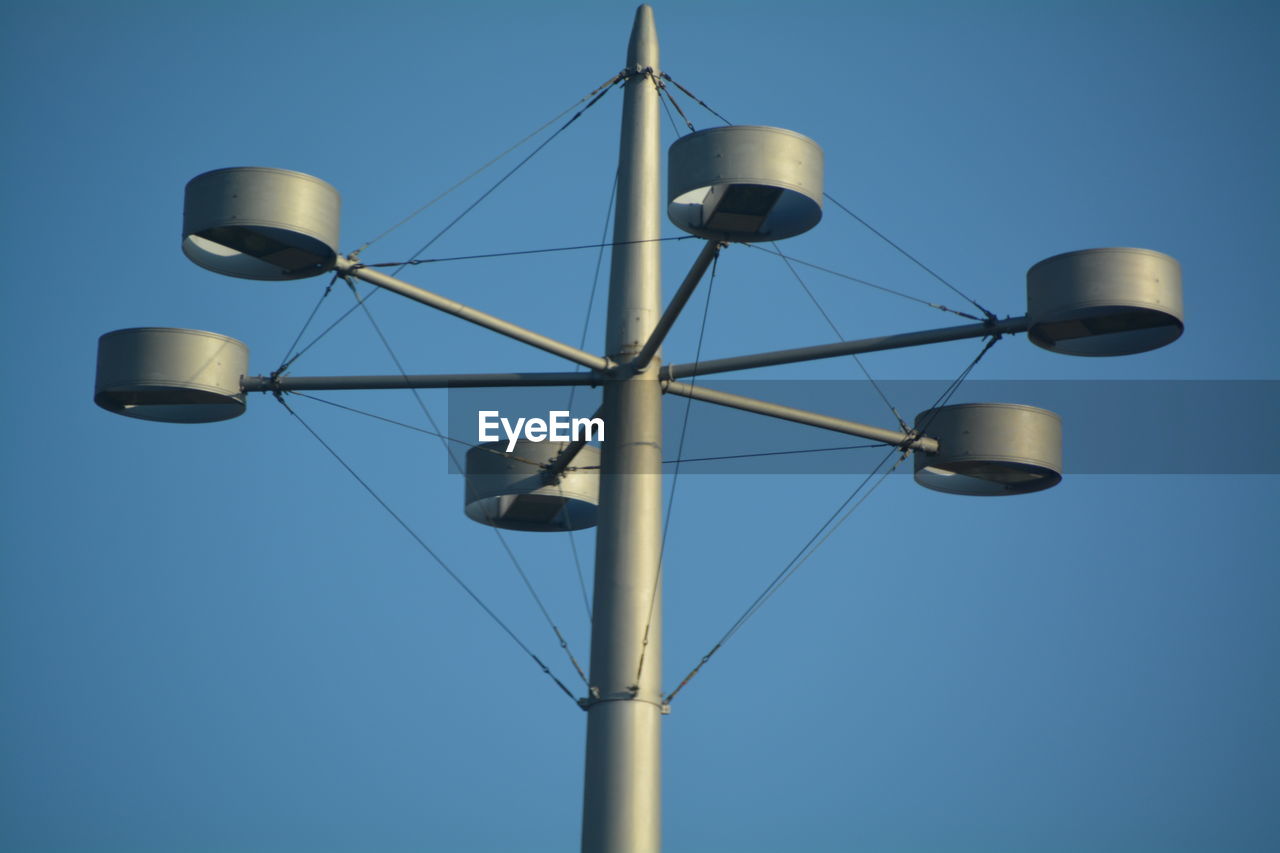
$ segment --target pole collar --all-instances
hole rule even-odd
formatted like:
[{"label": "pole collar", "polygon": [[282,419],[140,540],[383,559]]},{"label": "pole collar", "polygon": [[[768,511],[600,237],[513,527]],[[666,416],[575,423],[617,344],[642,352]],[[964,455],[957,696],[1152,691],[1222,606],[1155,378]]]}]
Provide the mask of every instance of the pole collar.
[{"label": "pole collar", "polygon": [[670,706],[668,702],[660,700],[656,701],[639,697],[639,686],[631,685],[626,690],[607,695],[601,695],[599,688],[595,686],[589,687],[589,696],[577,699],[577,703],[584,711],[588,711],[595,705],[612,702],[626,702],[630,701],[641,702],[657,707],[663,715],[668,715],[670,711]]}]

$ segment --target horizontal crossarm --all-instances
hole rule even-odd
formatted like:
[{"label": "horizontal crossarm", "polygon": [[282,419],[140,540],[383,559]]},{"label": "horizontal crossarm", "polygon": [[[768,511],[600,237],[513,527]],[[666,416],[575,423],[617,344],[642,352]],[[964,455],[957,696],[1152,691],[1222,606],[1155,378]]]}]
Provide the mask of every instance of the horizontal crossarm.
[{"label": "horizontal crossarm", "polygon": [[426,389],[449,388],[565,386],[598,385],[605,381],[602,375],[594,372],[564,373],[522,373],[395,375],[298,377],[286,375],[275,377],[266,376],[244,377],[240,383],[244,392],[290,391]]}]

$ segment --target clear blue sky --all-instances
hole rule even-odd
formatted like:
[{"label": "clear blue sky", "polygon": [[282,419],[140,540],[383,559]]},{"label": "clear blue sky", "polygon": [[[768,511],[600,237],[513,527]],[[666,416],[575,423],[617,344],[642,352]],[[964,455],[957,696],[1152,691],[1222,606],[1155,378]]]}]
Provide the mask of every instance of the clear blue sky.
[{"label": "clear blue sky", "polygon": [[[191,428],[111,417],[91,402],[97,336],[145,324],[209,329],[247,341],[255,374],[274,369],[325,285],[226,279],[192,266],[179,251],[183,184],[196,173],[231,165],[280,166],[319,175],[343,191],[343,250],[356,249],[620,70],[634,3],[146,3],[13,5],[2,14],[3,224],[10,282],[4,290],[6,427],[0,618],[0,848],[26,853],[131,851],[566,851],[578,844],[584,717],[270,397],[255,396],[242,419]],[[665,849],[671,853],[801,850],[1259,853],[1280,848],[1280,598],[1276,476],[1070,476],[1054,490],[1018,499],[967,499],[927,492],[902,475],[890,478],[677,699],[665,725]],[[1262,3],[708,3],[656,3],[665,71],[735,123],[787,126],[825,146],[829,192],[1000,315],[1024,313],[1024,270],[1043,257],[1078,248],[1128,244],[1170,252],[1184,264],[1187,332],[1173,347],[1118,360],[1056,358],[1018,337],[999,342],[979,366],[976,379],[1275,380],[1280,181],[1276,7]],[[849,477],[682,476],[668,546],[666,678],[672,687],[851,490]],[[432,439],[312,404],[298,408],[567,682],[574,675],[492,534],[462,516],[461,488]],[[610,192],[620,97],[611,93],[430,251],[436,257],[597,241]],[[583,252],[416,268],[410,280],[576,344],[596,255]],[[721,260],[702,352],[713,357],[831,340],[831,331],[784,268],[760,252],[734,247]],[[370,306],[411,372],[564,369],[556,360],[385,294]],[[952,306],[955,297],[832,208],[817,230],[784,244],[796,256]],[[926,307],[815,273],[805,279],[847,338],[933,327],[952,320]],[[510,541],[581,660],[587,656],[587,620],[566,538],[525,534]],[[296,374],[395,372],[367,322],[353,316],[294,366]],[[491,171],[364,252],[369,261],[404,260],[502,172]],[[951,379],[977,352],[974,341],[866,358],[878,379]],[[1219,440],[1179,449],[1232,462],[1264,440],[1247,412],[1221,411]],[[346,395],[342,401],[419,423],[422,416],[404,395]],[[762,370],[761,378],[859,378],[850,362]],[[1144,437],[1180,428],[1159,418],[1114,425],[1114,439],[1144,453]],[[693,360],[701,295],[667,346],[668,360]],[[683,241],[664,253],[668,293],[697,250]],[[699,128],[717,121],[681,98]],[[599,301],[588,348],[599,348]]]}]

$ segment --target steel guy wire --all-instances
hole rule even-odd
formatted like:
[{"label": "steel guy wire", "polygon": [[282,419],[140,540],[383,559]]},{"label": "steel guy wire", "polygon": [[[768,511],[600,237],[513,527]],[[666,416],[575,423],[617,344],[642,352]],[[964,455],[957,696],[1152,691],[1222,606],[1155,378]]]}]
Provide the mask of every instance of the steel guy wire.
[{"label": "steel guy wire", "polygon": [[[883,443],[873,443],[774,451],[768,451],[701,457],[687,457],[663,460],[661,464],[670,465],[685,463],[724,461],[753,458],[881,448]],[[475,444],[400,421],[300,391],[288,391],[286,393],[427,435],[463,445],[469,448],[482,448],[483,445]],[[533,465],[543,465],[539,462],[493,449],[495,454]],[[578,466],[571,465],[565,470],[572,471],[600,469],[599,465]]]},{"label": "steel guy wire", "polygon": [[879,290],[946,312],[980,322],[989,318],[980,317],[936,303],[881,285],[810,262],[786,255],[776,250],[767,249],[757,244],[744,244],[754,249],[781,256],[794,263],[817,270],[875,289]]},{"label": "steel guy wire", "polygon": [[346,310],[335,320],[328,325],[323,331],[290,357],[275,371],[274,375],[279,375],[290,366],[354,312],[363,304],[379,292],[378,288],[372,287],[363,295],[357,293],[357,303]]},{"label": "steel guy wire", "polygon": [[[974,359],[966,366],[952,383],[948,387],[931,408],[935,410],[938,406],[945,405],[958,390],[961,385],[972,371],[977,364],[990,349],[999,338],[999,335],[992,337]],[[901,455],[897,463],[884,474],[879,482],[877,481],[876,486],[883,481],[883,477],[892,472],[907,456],[912,451],[902,448],[904,447],[895,448],[895,449],[883,459],[869,477],[874,475],[892,455],[893,452],[901,452]],[[817,548],[821,546],[835,529],[837,527],[848,517],[849,513],[846,514],[835,526],[831,528],[829,532],[822,536],[821,540],[816,543],[808,553],[801,561],[807,560]],[[864,480],[845,503],[837,511],[838,514],[857,493],[867,482]],[[731,636],[741,627],[741,624],[737,624],[726,637]],[[768,593],[764,600],[771,596],[776,590],[776,586],[775,589],[768,592]],[[871,493],[869,492],[857,503],[860,504]],[[811,538],[810,542],[806,544],[805,548],[807,548],[813,543],[813,539]],[[758,611],[760,605],[764,603],[762,599],[758,605],[754,605]],[[831,524],[831,519],[828,519],[824,527]],[[922,428],[918,433],[922,433],[926,430]],[[803,553],[805,549],[803,547],[800,552]],[[820,534],[823,528],[819,528],[819,532]],[[790,571],[794,574],[794,568]],[[783,578],[782,582],[785,582],[786,578]],[[931,417],[929,423],[934,419]],[[875,487],[874,486],[872,490],[873,492]],[[856,509],[857,505],[853,507]],[[789,578],[790,574],[787,575]]]},{"label": "steel guy wire", "polygon": [[[795,573],[830,537],[843,523],[901,463],[910,454],[895,448],[889,452],[841,507],[842,511],[867,482],[879,472],[879,478],[834,524],[828,522],[825,532],[819,531],[820,538],[806,546],[807,550],[798,555],[794,563],[780,579],[769,589],[744,618],[731,629],[725,639],[731,638]],[[899,460],[882,473],[880,469],[895,453],[899,455]]]},{"label": "steel guy wire", "polygon": [[726,125],[731,126],[734,124],[713,109],[678,82],[673,79],[669,74],[663,72],[661,75],[662,79],[671,83]]},{"label": "steel guy wire", "polygon": [[918,429],[913,432],[917,434],[926,434],[930,426],[937,415],[937,409],[948,404],[963,382],[989,350],[1002,338],[1002,334],[994,334],[985,344],[977,355],[961,373],[943,392],[929,409],[930,415],[926,422]]},{"label": "steel guy wire", "polygon": [[[665,550],[674,507],[676,492],[680,471],[680,462],[687,434],[692,404],[692,398],[686,398],[679,441],[677,448],[677,458],[669,492],[659,553],[658,565],[651,596],[642,642],[635,683],[639,685],[646,654],[651,625],[664,566]],[[704,308],[695,355],[695,366],[700,360],[720,254],[718,250],[713,257],[704,304]]]},{"label": "steel guy wire", "polygon": [[316,440],[417,543],[449,576],[538,666],[577,706],[577,698],[550,669],[478,595],[386,502],[284,399],[283,393],[276,393],[276,398],[281,404]]},{"label": "steel guy wire", "polygon": [[[578,348],[585,350],[590,326],[591,316],[598,288],[605,248],[619,244],[606,242],[613,215],[619,178],[616,169],[602,229],[601,242],[595,246],[598,250],[581,333]],[[578,386],[571,386],[566,408],[571,410]],[[622,245],[648,241],[622,241]],[[575,364],[574,372],[581,371],[582,365]]]},{"label": "steel guy wire", "polygon": [[438,258],[415,259],[403,261],[380,263],[365,263],[361,262],[361,266],[372,268],[413,266],[436,263],[542,254],[588,249],[600,249],[651,242],[669,242],[696,239],[701,239],[693,235],[673,236],[624,241],[604,241],[596,243],[573,245],[538,249],[510,251]]},{"label": "steel guy wire", "polygon": [[667,99],[663,98],[663,88],[659,80],[651,75],[659,101],[669,122],[672,127],[673,133],[677,138],[681,136],[680,130],[672,114],[670,105],[668,104]]},{"label": "steel guy wire", "polygon": [[[823,196],[853,218],[886,243],[906,257],[934,278],[970,303],[985,315],[986,319],[995,320],[995,315],[923,263],[866,221],[829,194],[824,192]],[[727,125],[733,124],[698,98],[691,92],[664,72],[661,77],[670,82]]]},{"label": "steel guy wire", "polygon": [[663,464],[673,464],[699,462],[736,460],[741,459],[839,451],[880,448],[885,446],[881,443],[869,443],[867,444],[847,445],[832,447],[802,449],[782,451],[771,451],[704,457],[681,458],[673,460],[664,460]]},{"label": "steel guy wire", "polygon": [[616,76],[590,92],[478,168],[384,231],[367,242],[352,254],[358,254],[408,222],[489,168],[539,134],[585,101],[595,96],[602,90],[617,82],[618,77]]},{"label": "steel guy wire", "polygon": [[492,527],[499,541],[509,557],[518,574],[547,622],[556,636],[560,646],[585,685],[589,684],[587,677],[570,649],[567,641],[556,624],[513,551],[510,545],[500,529],[496,527]]},{"label": "steel guy wire", "polygon": [[[718,650],[742,628],[763,606],[834,533],[911,453],[909,449],[893,448],[854,490],[828,519],[819,528],[784,568],[739,618],[682,682],[665,698],[668,703]],[[934,409],[948,402],[976,365],[1000,337],[995,335],[951,384],[934,405]],[[840,514],[895,453],[900,454],[896,463],[881,474],[872,487],[861,496],[839,519],[835,520]],[[924,432],[928,424],[919,431]]]},{"label": "steel guy wire", "polygon": [[[945,286],[969,302],[989,320],[996,320],[995,315],[906,250],[870,224],[828,193],[824,192],[824,197],[865,227],[871,232]],[[669,82],[721,121],[728,127],[734,124],[665,72],[660,75],[663,80]],[[664,85],[659,92],[665,91],[672,104],[685,120],[692,132],[694,127]],[[917,300],[934,307],[976,320],[982,319],[922,300]],[[898,292],[867,282],[860,282],[890,292]]]},{"label": "steel guy wire", "polygon": [[[780,451],[768,451],[705,457],[682,458],[663,460],[661,464],[668,465],[683,463],[730,460],[763,457],[837,451],[880,448],[885,446],[882,442],[819,448],[810,448]],[[571,465],[565,470],[582,470],[599,469],[601,465],[575,466]]]},{"label": "steel guy wire", "polygon": [[279,368],[273,372],[272,377],[276,377],[292,363],[292,356],[295,349],[317,314],[322,304],[332,291],[335,284],[341,275],[335,272],[325,288],[320,298],[316,303],[282,360]]},{"label": "steel guy wire", "polygon": [[[672,124],[676,137],[682,136],[671,115],[670,109],[674,108],[684,121],[690,132],[697,132],[695,128],[674,97],[662,82],[659,77],[651,75],[660,100]],[[670,105],[668,108],[667,101]]]},{"label": "steel guy wire", "polygon": [[596,90],[593,98],[584,106],[503,176],[452,220],[414,254],[411,259],[416,258],[439,239],[495,191],[522,167],[541,151],[596,103],[616,84],[624,79],[624,74],[621,72]]},{"label": "steel guy wire", "polygon": [[[590,94],[591,100],[503,176],[455,217],[413,254],[409,260],[399,264],[393,275],[412,262],[456,225],[503,184],[604,96],[615,84],[624,79],[625,74],[619,73]],[[313,346],[355,311],[354,307],[343,314],[293,357],[294,361]],[[363,296],[358,296],[358,302],[362,304],[375,295],[380,289],[373,287]]]},{"label": "steel guy wire", "polygon": [[[778,255],[819,312],[837,338],[842,342],[846,340],[830,316],[796,270],[791,261],[779,251]],[[903,431],[907,431],[907,426],[901,415],[888,398],[883,389],[873,377],[857,354],[851,354],[854,361],[898,422]],[[777,250],[777,244],[773,241],[772,246]]]},{"label": "steel guy wire", "polygon": [[824,197],[865,227],[882,240],[900,253],[942,284],[963,298],[984,314],[987,319],[992,320],[996,319],[995,315],[975,300],[945,279],[906,250],[881,232],[829,194],[824,192]]},{"label": "steel guy wire", "polygon": [[577,571],[579,583],[588,619],[588,627],[591,627],[593,619],[590,598],[586,586],[582,566],[574,536],[574,531],[569,530],[569,542],[571,551]]},{"label": "steel guy wire", "polygon": [[499,450],[486,448],[482,445],[474,444],[437,432],[429,430],[367,411],[339,403],[299,391],[287,391],[288,394],[318,402],[336,408],[451,442],[464,445],[470,449],[482,448],[493,453],[531,465],[541,465],[541,463],[512,454],[507,454]]},{"label": "steel guy wire", "polygon": [[[830,537],[862,504],[907,457],[911,451],[898,448],[893,448],[807,541],[792,559],[712,648],[664,700],[668,704],[677,695],[727,641],[733,637],[777,591]],[[928,420],[915,434],[924,434],[936,415],[936,409],[948,402],[983,357],[1002,336],[997,334],[991,337],[978,354],[951,383],[929,410],[933,413]],[[900,453],[898,461],[880,476],[879,480],[836,521],[840,514],[895,453]]]},{"label": "steel guy wire", "polygon": [[[597,255],[578,348],[585,350],[590,327],[591,317],[598,288],[606,243],[613,215],[619,178],[619,172],[615,169],[613,182],[606,209]],[[575,530],[568,530],[568,536],[570,548],[588,619],[588,629],[593,624],[592,609],[586,583],[582,564],[576,543]],[[566,409],[571,411],[578,386],[571,386]],[[575,365],[575,372],[581,369],[582,365]]]},{"label": "steel guy wire", "polygon": [[[735,622],[665,699],[668,704],[701,670],[709,661],[761,608],[778,590],[861,505],[897,467],[908,454],[893,447],[879,463],[818,529]],[[878,473],[880,477],[870,489],[858,499],[838,521],[836,519]],[[880,474],[880,470],[892,456],[901,453],[900,458],[892,467]]]}]

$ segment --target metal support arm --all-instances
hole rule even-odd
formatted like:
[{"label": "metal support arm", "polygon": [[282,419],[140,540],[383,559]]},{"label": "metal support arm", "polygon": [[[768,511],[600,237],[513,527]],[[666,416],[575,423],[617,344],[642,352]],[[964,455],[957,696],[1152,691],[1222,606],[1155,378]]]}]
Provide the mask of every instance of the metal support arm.
[{"label": "metal support arm", "polygon": [[722,245],[716,241],[707,241],[681,285],[662,315],[649,338],[629,366],[636,373],[642,372],[649,364],[708,268],[718,255]]},{"label": "metal support arm", "polygon": [[338,376],[296,377],[287,375],[276,377],[264,376],[242,377],[241,386],[243,392],[416,389],[499,387],[528,387],[598,385],[606,381],[602,374],[593,371],[588,373],[518,373]]},{"label": "metal support arm", "polygon": [[519,326],[364,266],[352,258],[339,257],[335,268],[340,274],[357,278],[473,323],[595,370],[604,371],[614,366],[611,361]]},{"label": "metal support arm", "polygon": [[734,394],[673,381],[665,384],[665,391],[693,399],[764,415],[868,439],[889,445],[932,453],[938,450],[939,444],[936,439],[899,431],[880,428]]},{"label": "metal support arm", "polygon": [[1025,332],[1030,324],[1026,316],[986,322],[843,342],[790,349],[698,362],[667,365],[661,372],[662,379],[675,379],[842,356],[931,344],[964,339]]}]

